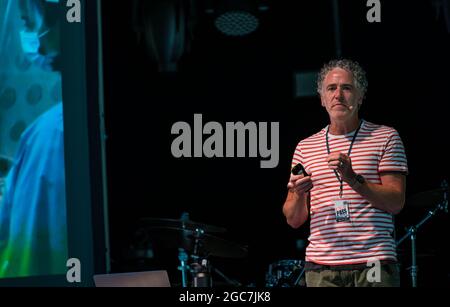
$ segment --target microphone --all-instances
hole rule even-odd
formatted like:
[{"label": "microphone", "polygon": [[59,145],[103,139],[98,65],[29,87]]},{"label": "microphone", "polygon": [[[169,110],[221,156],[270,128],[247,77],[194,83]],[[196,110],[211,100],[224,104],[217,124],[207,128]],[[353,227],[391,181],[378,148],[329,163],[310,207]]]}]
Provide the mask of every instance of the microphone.
[{"label": "microphone", "polygon": [[302,173],[305,177],[310,175],[306,172],[306,171],[301,163],[299,163],[293,167],[291,171],[292,174],[295,175],[302,175]]}]

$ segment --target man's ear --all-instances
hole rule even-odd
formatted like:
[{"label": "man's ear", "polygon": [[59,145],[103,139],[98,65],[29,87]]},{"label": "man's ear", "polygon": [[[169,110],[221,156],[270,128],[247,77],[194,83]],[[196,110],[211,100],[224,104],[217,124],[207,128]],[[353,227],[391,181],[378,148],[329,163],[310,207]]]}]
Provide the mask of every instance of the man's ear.
[{"label": "man's ear", "polygon": [[321,106],[324,107],[325,107],[325,104],[322,96],[319,92],[319,97],[321,102]]}]

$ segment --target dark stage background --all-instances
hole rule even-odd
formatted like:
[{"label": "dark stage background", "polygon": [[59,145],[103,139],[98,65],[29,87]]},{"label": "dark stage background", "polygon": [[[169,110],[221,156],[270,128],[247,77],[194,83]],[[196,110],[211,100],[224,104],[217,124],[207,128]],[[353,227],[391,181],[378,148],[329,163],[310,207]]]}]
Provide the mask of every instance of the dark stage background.
[{"label": "dark stage background", "polygon": [[[297,241],[308,237],[308,226],[293,230],[286,223],[281,210],[285,197],[292,155],[297,142],[326,126],[328,118],[317,97],[296,98],[294,76],[298,72],[318,70],[326,61],[336,57],[332,1],[269,1],[269,9],[261,14],[260,25],[256,32],[244,37],[227,37],[214,28],[211,17],[203,13],[201,2],[189,2],[197,5],[190,47],[180,58],[177,73],[160,73],[133,31],[131,1],[103,1],[104,65],[106,96],[107,152],[109,191],[110,232],[113,272],[153,269],[167,269],[174,284],[180,283],[176,245],[168,248],[152,245],[153,257],[137,259],[133,250],[149,245],[145,232],[139,232],[139,219],[145,217],[178,219],[183,212],[189,212],[191,220],[227,228],[227,232],[217,236],[249,247],[248,257],[236,259],[217,257],[211,258],[211,263],[227,275],[245,285],[263,285],[269,264],[282,259],[302,259],[305,253]],[[366,120],[395,127],[400,133],[406,148],[410,170],[407,183],[407,196],[439,187],[441,181],[448,178],[448,113],[449,33],[442,10],[438,16],[433,2],[381,1],[382,23],[368,23],[366,1],[339,1],[342,57],[358,60],[368,73],[369,90],[360,115]],[[203,122],[280,122],[279,165],[272,169],[260,169],[260,158],[209,159],[205,158],[175,159],[171,153],[171,126],[178,121],[193,123],[195,113],[203,114]],[[441,213],[418,231],[419,286],[449,285],[449,218],[447,214]],[[397,237],[405,234],[405,228],[419,221],[435,203],[427,201],[421,208],[407,205],[397,218]],[[408,286],[409,242],[405,242],[400,249],[404,285]],[[214,281],[223,282],[220,277],[214,275]]]}]

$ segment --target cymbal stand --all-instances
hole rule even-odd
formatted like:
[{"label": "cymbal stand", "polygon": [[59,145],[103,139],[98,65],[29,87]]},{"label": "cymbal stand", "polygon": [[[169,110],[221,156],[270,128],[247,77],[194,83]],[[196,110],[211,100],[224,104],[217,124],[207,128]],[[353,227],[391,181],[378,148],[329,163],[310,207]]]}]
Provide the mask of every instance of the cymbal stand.
[{"label": "cymbal stand", "polygon": [[211,287],[212,283],[210,271],[209,262],[207,259],[203,259],[200,263],[193,263],[192,267],[193,279],[193,287]]},{"label": "cymbal stand", "polygon": [[179,248],[179,252],[178,257],[181,265],[177,268],[182,272],[182,287],[185,288],[189,285],[188,284],[187,272],[190,271],[189,265],[187,263],[188,258],[188,254],[186,252],[183,248]]},{"label": "cymbal stand", "polygon": [[448,212],[448,184],[445,180],[441,185],[443,189],[444,201],[436,206],[434,209],[429,211],[426,217],[425,217],[417,224],[410,227],[405,235],[401,239],[397,241],[396,245],[398,246],[405,240],[409,237],[411,240],[411,248],[412,264],[410,268],[410,272],[412,283],[412,287],[417,287],[417,270],[418,272],[416,253],[416,234],[418,229],[426,222],[434,216],[435,216],[438,211],[441,210]]},{"label": "cymbal stand", "polygon": [[205,232],[203,229],[197,228],[195,232],[195,237],[193,255],[192,253],[191,257],[194,261],[191,266],[191,271],[193,275],[193,281],[192,283],[193,287],[211,287],[212,285],[211,277],[210,272],[209,261],[206,259],[201,259],[202,257],[200,256],[201,244],[202,237]]}]

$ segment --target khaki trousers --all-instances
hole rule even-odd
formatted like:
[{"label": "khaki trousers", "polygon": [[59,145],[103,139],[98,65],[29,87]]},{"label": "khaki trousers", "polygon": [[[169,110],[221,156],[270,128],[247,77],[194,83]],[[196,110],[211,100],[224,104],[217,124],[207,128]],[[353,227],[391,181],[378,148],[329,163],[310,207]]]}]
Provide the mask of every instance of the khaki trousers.
[{"label": "khaki trousers", "polygon": [[353,269],[345,269],[335,270],[329,269],[307,270],[306,273],[306,281],[307,287],[400,287],[400,273],[398,264],[381,264],[379,272],[375,273],[374,268],[366,268],[357,270]]}]

